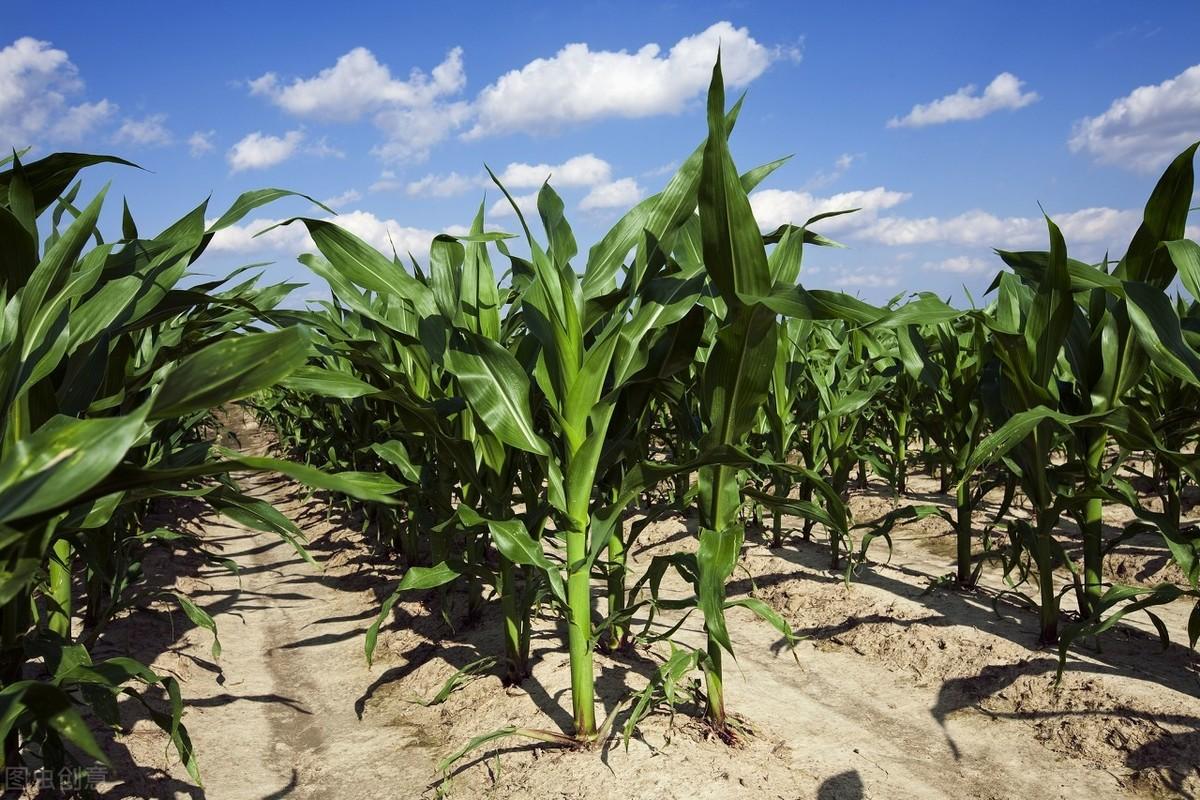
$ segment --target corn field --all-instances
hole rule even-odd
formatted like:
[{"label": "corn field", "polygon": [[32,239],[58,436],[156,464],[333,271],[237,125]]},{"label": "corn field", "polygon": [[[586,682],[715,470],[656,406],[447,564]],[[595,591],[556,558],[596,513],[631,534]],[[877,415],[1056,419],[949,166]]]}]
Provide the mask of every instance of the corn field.
[{"label": "corn field", "polygon": [[[777,552],[820,547],[832,576],[851,585],[888,558],[896,529],[938,519],[955,542],[937,589],[971,594],[993,585],[1012,606],[1038,620],[1028,650],[1048,648],[1063,669],[1073,648],[1099,648],[1110,631],[1143,619],[1166,645],[1170,630],[1160,611],[1186,605],[1188,647],[1200,638],[1200,532],[1187,514],[1200,480],[1200,246],[1184,236],[1193,195],[1194,144],[1168,165],[1145,204],[1143,220],[1123,253],[1095,264],[1074,259],[1054,219],[1046,217],[1044,251],[997,250],[996,275],[982,304],[960,309],[927,292],[875,306],[842,292],[803,288],[805,251],[842,246],[818,232],[829,213],[763,232],[747,198],[783,161],[739,171],[730,153],[742,101],[728,106],[718,59],[707,97],[707,131],[659,193],[639,202],[584,253],[549,181],[537,193],[537,219],[528,218],[495,175],[520,224],[515,234],[487,223],[482,204],[466,235],[437,235],[425,263],[378,251],[331,220],[297,217],[316,247],[298,259],[331,294],[301,310],[284,303],[296,284],[266,285],[252,269],[205,282],[191,270],[217,232],[292,192],[270,188],[245,194],[212,223],[205,203],[159,233],[146,237],[125,207],[120,233],[102,235],[98,220],[108,189],[83,197],[79,173],[118,158],[61,153],[27,162],[14,153],[0,175],[0,430],[0,723],[4,765],[43,764],[55,769],[108,758],[95,734],[121,727],[117,701],[142,703],[197,783],[202,774],[185,722],[186,686],[129,657],[92,658],[110,623],[164,601],[211,634],[214,659],[223,634],[199,600],[148,586],[141,564],[153,547],[184,548],[220,568],[228,560],[193,531],[150,525],[153,512],[185,497],[249,528],[279,536],[310,562],[306,531],[240,485],[248,473],[278,473],[309,488],[313,500],[355,514],[376,557],[403,566],[362,637],[362,658],[371,663],[400,603],[411,596],[443,616],[448,641],[470,625],[497,624],[500,647],[456,673],[442,695],[488,671],[512,687],[530,681],[536,621],[556,620],[569,670],[571,726],[489,728],[444,754],[443,775],[496,740],[511,738],[578,750],[631,739],[650,716],[692,708],[707,732],[732,747],[755,734],[727,698],[726,681],[737,680],[730,610],[740,607],[792,648],[801,639],[782,612],[753,593],[729,591],[746,548],[755,540]],[[1181,578],[1156,584],[1116,582],[1106,566],[1135,537],[1149,538]],[[656,665],[644,686],[617,697],[599,696],[595,654],[645,653]],[[237,403],[277,439],[275,456],[247,456],[217,435]],[[666,517],[693,521],[683,547],[632,563],[646,529]],[[884,486],[893,508],[879,517],[857,519],[849,499],[870,485]],[[920,474],[938,485],[933,499],[911,492]]]}]

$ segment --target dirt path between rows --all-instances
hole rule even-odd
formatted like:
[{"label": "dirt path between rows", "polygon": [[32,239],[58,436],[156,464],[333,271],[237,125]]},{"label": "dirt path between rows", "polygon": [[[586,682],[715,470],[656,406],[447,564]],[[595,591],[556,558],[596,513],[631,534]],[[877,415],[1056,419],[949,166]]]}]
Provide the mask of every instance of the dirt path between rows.
[{"label": "dirt path between rows", "polygon": [[[379,797],[380,787],[426,785],[432,774],[438,751],[417,746],[413,736],[381,719],[359,720],[355,704],[375,676],[367,670],[362,651],[364,612],[374,613],[374,600],[336,585],[342,577],[322,576],[276,536],[224,527],[214,532],[238,552],[232,557],[242,564],[238,606],[215,618],[224,639],[220,662],[224,684],[210,673],[188,683],[189,725],[202,766],[208,797],[238,799],[286,797],[297,799]],[[236,590],[236,577],[213,577],[213,592]],[[283,512],[295,515],[304,507],[284,498],[275,498]],[[269,483],[251,484],[256,494],[270,500]],[[404,746],[405,758],[388,758],[383,750]]]},{"label": "dirt path between rows", "polygon": [[[326,507],[287,481],[271,476],[251,476],[240,481],[250,495],[266,500],[298,524],[311,541],[310,551],[323,570],[306,562],[276,534],[262,533],[208,515],[198,521],[208,545],[238,565],[237,575],[220,566],[178,563],[176,586],[209,611],[217,625],[222,649],[218,659],[211,658],[212,637],[205,631],[191,628],[154,660],[154,668],[180,677],[187,708],[184,719],[198,757],[204,788],[191,786],[174,750],[165,752],[162,734],[145,720],[137,724],[115,773],[129,778],[106,791],[108,797],[180,797],[243,800],[388,797],[387,787],[426,787],[442,752],[419,741],[420,733],[400,720],[359,717],[360,699],[375,678],[363,658],[363,633],[379,607],[373,589],[392,578],[386,569],[363,568],[366,558],[349,532],[325,521]],[[153,635],[178,631],[183,615],[175,610],[165,631],[162,622],[149,628],[135,615],[125,636],[136,649],[152,646]],[[256,451],[265,447],[251,424],[242,438]]]},{"label": "dirt path between rows", "polygon": [[[861,798],[1075,798],[1172,796],[1162,784],[1137,783],[1120,759],[1073,754],[1030,726],[1039,715],[989,711],[985,701],[947,691],[979,664],[938,665],[941,652],[991,652],[1002,662],[1014,651],[1040,665],[1046,656],[1013,645],[1011,632],[977,631],[952,607],[926,607],[919,580],[894,570],[886,575],[899,589],[869,580],[848,588],[756,545],[746,556],[759,593],[799,628],[815,633],[790,654],[776,633],[742,609],[730,610],[737,660],[727,666],[728,705],[749,723],[755,734],[734,749],[708,737],[686,707],[672,720],[662,713],[644,723],[626,751],[618,738],[599,750],[574,752],[513,739],[501,740],[467,757],[444,785],[437,782],[436,761],[472,736],[509,725],[560,729],[570,725],[567,660],[556,619],[537,620],[533,678],[508,691],[490,674],[467,684],[438,706],[422,705],[460,666],[499,651],[499,620],[491,607],[477,626],[449,632],[437,611],[418,597],[398,603],[393,621],[381,635],[374,669],[364,664],[363,635],[398,571],[368,554],[356,533],[325,519],[326,507],[279,478],[259,477],[242,482],[255,495],[271,502],[304,530],[323,572],[306,563],[276,537],[207,517],[197,521],[207,541],[238,564],[240,580],[223,569],[181,559],[147,566],[176,574],[175,584],[214,614],[224,652],[214,661],[207,632],[179,627],[183,614],[134,615],[123,630],[126,644],[181,680],[188,708],[185,717],[204,773],[204,789],[193,787],[159,732],[143,720],[112,743],[120,779],[103,796],[235,800],[453,797],[510,800],[527,797],[590,800],[700,798],[857,800]],[[597,694],[605,712],[646,681],[657,662],[650,651],[597,657]],[[688,546],[681,523],[671,521],[648,532],[650,549],[634,556],[636,567],[664,547]],[[895,628],[852,625],[831,636],[816,633],[825,622],[868,620],[884,611],[903,624]],[[803,603],[791,603],[788,580],[769,578],[781,568],[804,574]],[[679,638],[699,642],[698,620],[689,619]],[[925,619],[945,614],[933,635],[920,632]],[[1172,693],[1174,708],[1190,709],[1194,697]],[[263,448],[262,440],[250,429],[243,444]],[[916,631],[909,647],[899,644],[907,629]],[[1032,678],[1049,684],[1043,669]]]}]

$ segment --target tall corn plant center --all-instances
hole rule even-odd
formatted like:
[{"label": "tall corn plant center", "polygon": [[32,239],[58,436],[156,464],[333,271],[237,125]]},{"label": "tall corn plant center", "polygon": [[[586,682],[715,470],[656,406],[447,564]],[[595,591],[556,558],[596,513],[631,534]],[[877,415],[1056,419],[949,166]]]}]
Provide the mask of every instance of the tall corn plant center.
[{"label": "tall corn plant center", "polygon": [[[211,635],[213,659],[221,655],[216,621],[197,596],[147,590],[142,564],[153,547],[184,548],[219,566],[226,561],[202,535],[149,522],[184,498],[250,529],[275,535],[318,570],[302,527],[244,487],[247,473],[278,474],[356,516],[375,554],[404,568],[368,621],[361,655],[371,663],[402,602],[419,601],[443,617],[448,642],[470,626],[497,625],[499,646],[452,676],[435,703],[485,673],[514,688],[532,683],[537,634],[552,630],[569,670],[571,724],[490,728],[444,753],[442,776],[501,738],[597,752],[616,737],[626,747],[653,715],[688,713],[722,746],[737,746],[756,734],[725,690],[737,677],[737,624],[770,626],[786,650],[801,638],[778,607],[733,586],[748,547],[820,552],[833,578],[850,583],[876,568],[899,525],[941,519],[955,545],[937,589],[972,596],[997,585],[1037,627],[1027,646],[1066,661],[1138,617],[1168,642],[1164,610],[1186,605],[1188,646],[1200,639],[1200,534],[1183,509],[1200,480],[1197,450],[1200,372],[1200,246],[1186,237],[1196,143],[1177,155],[1159,178],[1128,248],[1097,264],[1074,259],[1055,220],[1045,217],[1045,250],[996,250],[1002,266],[981,307],[959,308],[928,292],[876,306],[843,292],[803,288],[804,251],[841,245],[809,228],[850,208],[762,231],[748,197],[783,161],[741,170],[730,153],[743,102],[728,103],[719,55],[707,93],[707,128],[659,193],[640,201],[584,253],[550,181],[538,190],[535,219],[489,170],[516,217],[516,234],[488,225],[483,204],[466,233],[437,235],[424,262],[383,253],[329,218],[297,217],[277,225],[305,229],[315,248],[298,259],[332,294],[299,310],[283,304],[294,284],[268,285],[254,271],[201,281],[192,267],[220,231],[293,192],[270,188],[247,193],[213,221],[205,203],[157,234],[142,232],[126,206],[118,233],[99,230],[108,188],[86,197],[77,176],[98,164],[134,165],[112,156],[12,154],[0,179],[0,692],[1,765],[67,769],[110,760],[98,732],[121,729],[117,700],[142,703],[195,783],[207,754],[193,751],[180,681],[128,656],[97,657],[112,622],[164,601]],[[1182,578],[1150,585],[1118,582],[1106,567],[1134,536],[1149,537]],[[597,680],[596,655],[650,658],[655,667],[643,686],[608,698]],[[238,407],[253,415],[278,445],[273,455],[247,455],[216,435]],[[680,548],[639,557],[649,525],[668,516],[694,523]],[[884,516],[856,520],[850,498],[873,482],[898,500]],[[937,502],[900,502],[921,470],[940,481]],[[1130,520],[1114,532],[1103,513],[1115,508]]]}]

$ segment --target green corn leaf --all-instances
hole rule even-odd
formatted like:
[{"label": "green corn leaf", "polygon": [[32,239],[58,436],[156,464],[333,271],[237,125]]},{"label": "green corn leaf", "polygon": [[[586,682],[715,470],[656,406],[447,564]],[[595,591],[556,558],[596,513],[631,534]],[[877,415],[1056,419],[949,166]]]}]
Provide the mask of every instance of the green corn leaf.
[{"label": "green corn leaf", "polygon": [[1179,275],[1181,281],[1193,299],[1200,300],[1200,245],[1193,241],[1186,239],[1167,241],[1163,243]]},{"label": "green corn leaf", "polygon": [[[100,164],[108,163],[140,168],[136,164],[114,156],[71,153],[54,153],[42,159],[22,166],[25,180],[32,190],[34,216],[38,216],[57,201],[81,170]],[[11,185],[14,179],[14,169],[0,173],[0,204],[7,204]]]},{"label": "green corn leaf", "polygon": [[430,289],[405,271],[403,267],[385,257],[358,237],[330,222],[308,218],[293,218],[280,223],[284,225],[299,221],[306,226],[318,249],[332,267],[346,279],[357,285],[383,295],[400,297],[412,307],[421,318],[437,315],[436,301]]},{"label": "green corn leaf", "polygon": [[9,522],[68,505],[80,495],[98,484],[114,470],[143,432],[147,410],[145,406],[126,416],[84,420],[54,417],[30,436],[19,440],[0,457],[0,522]]},{"label": "green corn leaf", "polygon": [[741,175],[739,178],[742,190],[748,194],[770,175],[790,160],[792,156],[787,156],[767,163],[754,168]]},{"label": "green corn leaf", "polygon": [[379,389],[347,372],[312,366],[300,366],[278,382],[280,386],[300,392],[342,399],[351,399],[376,393]]},{"label": "green corn leaf", "polygon": [[362,500],[390,504],[397,502],[390,496],[404,487],[387,476],[376,473],[349,471],[332,473],[284,460],[243,454],[223,448],[217,448],[217,452],[225,456],[232,463],[258,470],[279,472],[308,486],[341,493]]},{"label": "green corn leaf", "polygon": [[372,664],[374,652],[380,628],[389,616],[393,608],[403,592],[430,589],[447,584],[459,577],[460,573],[450,568],[444,561],[432,567],[411,567],[402,578],[396,587],[384,602],[378,615],[367,631],[364,646],[368,666]]},{"label": "green corn leaf", "polygon": [[499,344],[474,334],[462,332],[452,343],[446,354],[447,358],[446,366],[458,381],[470,405],[492,432],[506,444],[539,455],[549,455],[549,449],[546,443],[536,432],[529,406],[530,388],[527,374],[513,356]]},{"label": "green corn leaf", "polygon": [[317,206],[331,214],[335,212],[306,194],[277,188],[267,188],[245,192],[240,195],[226,212],[207,228],[206,234],[211,235],[238,222],[253,210],[282,198],[289,197],[299,197]]},{"label": "green corn leaf", "polygon": [[1200,641],[1200,599],[1194,605],[1189,615],[1188,624],[1188,628],[1189,646],[1194,650],[1199,639]]},{"label": "green corn leaf", "polygon": [[1194,167],[1193,162],[1199,142],[1191,145],[1172,161],[1158,181],[1145,207],[1143,220],[1113,275],[1122,280],[1147,283],[1164,291],[1175,277],[1174,266],[1169,256],[1159,248],[1161,242],[1183,239],[1193,192]]},{"label": "green corn leaf", "polygon": [[741,597],[726,603],[726,608],[735,607],[743,607],[748,609],[765,621],[783,636],[789,647],[794,647],[797,640],[795,633],[782,616],[762,600],[754,597]]},{"label": "green corn leaf", "polygon": [[66,281],[70,271],[94,231],[107,189],[107,185],[88,205],[63,234],[46,253],[32,273],[21,292],[20,328],[27,332],[35,315],[46,298],[56,292]]},{"label": "green corn leaf", "polygon": [[739,526],[720,532],[705,528],[701,532],[697,556],[698,582],[697,589],[698,605],[704,617],[706,631],[710,637],[728,652],[733,653],[725,618],[725,583],[732,574],[739,555],[744,534]]},{"label": "green corn leaf", "polygon": [[465,257],[465,248],[456,238],[446,235],[440,235],[435,237],[430,247],[430,285],[439,310],[448,319],[454,320],[460,315],[460,298],[462,291],[463,268]]},{"label": "green corn leaf", "polygon": [[154,400],[151,419],[161,419],[213,408],[223,403],[243,398],[278,382],[302,365],[308,356],[310,346],[308,336],[301,328],[287,328],[276,332],[231,337],[211,344],[183,360],[169,372]]},{"label": "green corn leaf", "polygon": [[698,198],[705,267],[727,304],[738,305],[744,297],[756,298],[767,295],[772,289],[771,274],[764,245],[747,196],[728,150],[724,105],[724,91],[718,56],[708,96],[708,112],[709,134],[704,149],[701,173],[698,185]]},{"label": "green corn leaf", "polygon": [[189,598],[179,592],[173,592],[172,594],[189,620],[199,627],[203,628],[211,633],[213,638],[211,652],[214,659],[220,659],[221,647],[219,640],[216,623],[208,613],[197,605]]},{"label": "green corn leaf", "polygon": [[1045,386],[1049,381],[1067,335],[1075,309],[1066,262],[1066,247],[1060,229],[1046,216],[1051,242],[1050,258],[1047,270],[1038,286],[1025,326],[1025,336],[1033,361],[1032,383],[1039,387]]},{"label": "green corn leaf", "polygon": [[496,237],[484,232],[484,205],[482,202],[472,223],[470,237],[459,237],[459,241],[468,241],[465,250],[461,295],[461,307],[469,329],[489,339],[500,340],[500,296],[486,244],[499,238],[510,238],[510,234],[502,234]]},{"label": "green corn leaf", "polygon": [[538,194],[537,201],[538,210],[548,237],[549,245],[548,255],[555,267],[561,270],[566,268],[569,262],[578,252],[576,242],[572,231],[564,216],[564,208],[562,200],[547,182],[542,187]]},{"label": "green corn leaf", "polygon": [[[702,444],[704,449],[739,445],[748,434],[760,410],[767,400],[777,340],[774,329],[776,323],[774,313],[762,306],[736,308],[730,311],[731,318],[718,332],[716,342],[704,367],[700,401],[709,429]],[[700,475],[702,523],[717,530],[729,527],[740,501],[733,468],[725,464],[701,469]]]},{"label": "green corn leaf", "polygon": [[1125,282],[1124,287],[1128,302],[1128,310],[1138,341],[1150,356],[1156,366],[1189,383],[1200,384],[1200,356],[1185,342],[1178,318],[1168,298],[1160,291],[1145,283]]},{"label": "green corn leaf", "polygon": [[501,554],[513,563],[534,566],[544,571],[556,598],[565,606],[567,602],[565,588],[559,567],[547,559],[540,541],[533,539],[529,534],[524,524],[518,520],[488,520],[487,524],[492,540]]},{"label": "green corn leaf", "polygon": [[10,210],[0,206],[0,238],[4,243],[4,247],[0,249],[0,284],[11,293],[24,286],[38,263],[37,243],[35,238]]},{"label": "green corn leaf", "polygon": [[370,445],[369,449],[381,458],[399,469],[404,478],[415,484],[420,483],[420,474],[418,469],[413,463],[407,451],[402,442],[394,440]]},{"label": "green corn leaf", "polygon": [[0,690],[0,737],[7,738],[14,725],[23,714],[28,714],[41,725],[52,730],[89,756],[106,765],[112,765],[104,752],[100,749],[83,718],[76,709],[70,697],[58,687],[45,683],[33,681],[18,681]]},{"label": "green corn leaf", "polygon": [[[604,292],[629,252],[640,242],[646,230],[658,240],[662,240],[668,231],[683,224],[692,217],[697,202],[696,187],[699,180],[706,144],[702,142],[683,163],[661,193],[645,199],[624,215],[604,237],[590,249],[582,287],[586,297],[594,297]],[[724,118],[726,135],[732,132],[741,108],[740,99]]]}]

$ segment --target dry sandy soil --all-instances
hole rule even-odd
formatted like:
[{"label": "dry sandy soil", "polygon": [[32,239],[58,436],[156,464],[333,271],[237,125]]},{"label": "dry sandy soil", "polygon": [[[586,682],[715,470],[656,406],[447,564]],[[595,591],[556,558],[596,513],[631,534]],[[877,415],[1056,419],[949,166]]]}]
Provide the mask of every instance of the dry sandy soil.
[{"label": "dry sandy soil", "polygon": [[[205,788],[193,787],[161,733],[146,720],[130,717],[132,729],[107,743],[117,768],[102,797],[250,799],[291,798],[613,798],[821,798],[1080,798],[1197,796],[1200,792],[1200,682],[1193,653],[1176,643],[1164,653],[1143,625],[1122,626],[1103,639],[1103,650],[1076,647],[1061,685],[1053,684],[1056,653],[1032,649],[1037,623],[1031,612],[995,599],[997,582],[970,594],[928,587],[949,568],[949,526],[932,518],[898,529],[891,562],[863,569],[849,586],[828,571],[825,545],[791,540],[786,548],[769,551],[753,533],[731,593],[750,593],[773,605],[805,637],[792,655],[774,630],[739,608],[730,612],[737,660],[727,662],[728,704],[753,732],[732,748],[706,735],[695,707],[650,717],[625,749],[619,736],[593,750],[573,751],[515,739],[500,740],[468,756],[443,783],[435,767],[439,759],[475,735],[509,725],[557,729],[570,727],[567,659],[556,620],[539,619],[534,639],[534,676],[513,690],[489,674],[468,683],[439,705],[424,704],[460,666],[499,651],[499,619],[491,608],[477,625],[450,630],[434,607],[418,596],[399,605],[381,637],[373,669],[363,658],[363,634],[400,570],[368,550],[357,534],[294,486],[275,477],[244,482],[302,526],[323,569],[317,571],[274,537],[208,517],[195,519],[208,541],[241,566],[238,577],[180,554],[162,553],[146,569],[186,591],[216,618],[224,650],[214,661],[207,632],[193,628],[178,611],[138,612],[114,627],[110,649],[127,649],[181,680],[187,704],[185,718],[199,757]],[[643,649],[617,658],[597,654],[597,695],[606,712],[648,679],[661,654]],[[657,553],[691,547],[686,520],[678,516],[650,525],[633,551],[635,569]],[[1162,569],[1157,549],[1134,546],[1123,570],[1147,575]],[[857,518],[869,518],[892,506],[888,497],[867,493],[854,499]],[[1174,640],[1185,642],[1186,606],[1165,612]],[[922,502],[941,501],[918,479],[912,494]],[[698,620],[688,619],[679,637],[699,642]],[[262,448],[264,439],[251,428],[245,443]]]}]

